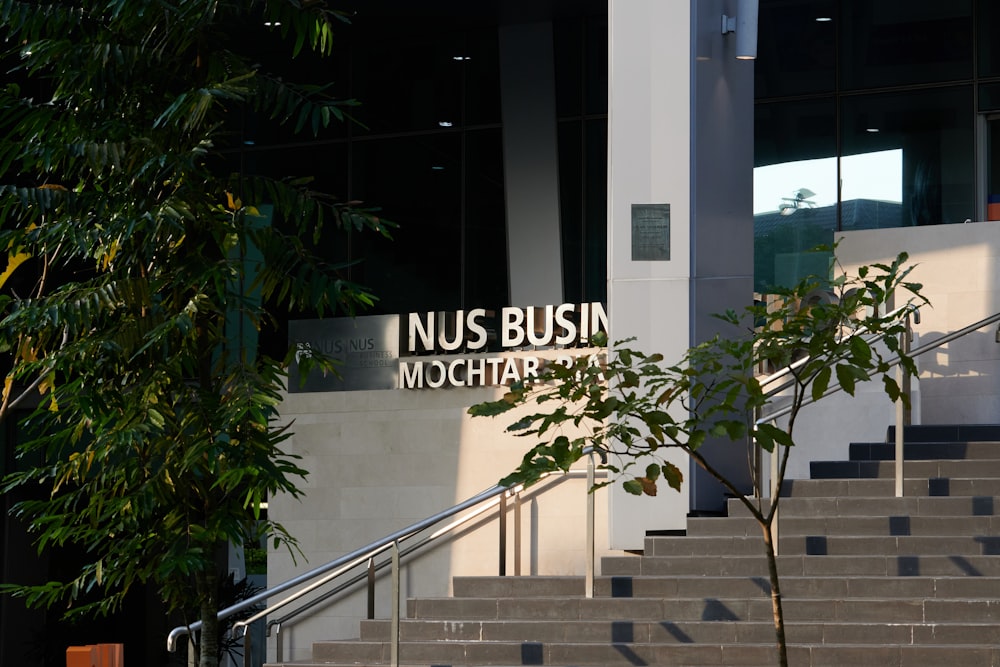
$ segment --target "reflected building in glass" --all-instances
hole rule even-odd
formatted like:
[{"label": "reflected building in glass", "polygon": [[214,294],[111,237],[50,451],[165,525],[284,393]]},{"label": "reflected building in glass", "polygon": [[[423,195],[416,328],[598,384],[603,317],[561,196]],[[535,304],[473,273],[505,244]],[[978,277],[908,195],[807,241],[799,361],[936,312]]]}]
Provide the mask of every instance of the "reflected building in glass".
[{"label": "reflected building in glass", "polygon": [[[838,231],[959,223],[992,219],[989,204],[1000,188],[996,133],[1000,125],[1000,50],[993,34],[1000,18],[999,3],[980,0],[935,1],[931,0],[760,0],[760,51],[755,73],[755,290],[765,292],[771,285],[787,285],[820,267],[803,252],[818,244],[832,244]],[[811,191],[811,197],[795,201],[801,191]]]}]

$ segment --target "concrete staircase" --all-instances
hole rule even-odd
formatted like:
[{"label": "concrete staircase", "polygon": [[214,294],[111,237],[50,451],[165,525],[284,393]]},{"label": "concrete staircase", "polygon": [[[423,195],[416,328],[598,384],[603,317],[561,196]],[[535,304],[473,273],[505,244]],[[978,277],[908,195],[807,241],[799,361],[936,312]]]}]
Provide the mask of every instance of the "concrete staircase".
[{"label": "concrete staircase", "polygon": [[[892,444],[851,444],[849,461],[814,462],[810,480],[787,481],[781,507],[779,571],[781,575],[790,661],[794,667],[876,665],[880,667],[1000,666],[1000,426],[907,427],[905,498],[893,498]],[[584,597],[581,577],[458,577],[451,599],[410,599],[401,629],[401,664],[422,666],[457,665],[775,665],[776,659],[769,587],[760,529],[739,502],[729,501],[729,516],[689,518],[687,536],[647,537],[644,555],[604,558],[592,600]],[[388,621],[362,621],[360,639],[315,643],[312,662],[281,665],[386,665],[390,659]]]}]

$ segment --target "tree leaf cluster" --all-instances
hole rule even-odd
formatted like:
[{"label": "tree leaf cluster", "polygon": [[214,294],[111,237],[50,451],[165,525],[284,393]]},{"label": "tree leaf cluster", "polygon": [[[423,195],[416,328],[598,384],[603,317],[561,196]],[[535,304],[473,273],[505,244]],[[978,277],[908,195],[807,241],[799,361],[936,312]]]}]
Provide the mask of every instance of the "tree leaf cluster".
[{"label": "tree leaf cluster", "polygon": [[[530,483],[551,472],[566,471],[592,446],[605,460],[604,467],[623,482],[626,492],[655,496],[660,480],[679,491],[684,474],[663,455],[667,448],[681,449],[738,496],[743,494],[699,452],[704,443],[717,438],[733,442],[733,456],[745,456],[747,440],[753,433],[753,445],[767,451],[794,446],[794,419],[803,405],[838,389],[853,395],[859,384],[879,377],[890,400],[908,400],[895,380],[892,361],[897,355],[906,373],[916,374],[916,366],[900,347],[900,337],[906,330],[906,310],[925,303],[918,284],[906,280],[912,269],[904,252],[894,262],[863,267],[852,277],[838,269],[832,277],[808,277],[789,289],[776,289],[768,300],[716,316],[732,333],[690,348],[675,364],[665,364],[663,356],[631,348],[632,339],[618,342],[605,357],[577,357],[571,366],[546,366],[536,382],[515,384],[501,399],[470,407],[471,415],[499,416],[517,409],[520,415],[507,431],[537,441],[526,453],[518,469],[501,480],[505,484]],[[787,407],[792,416],[786,426],[756,422],[758,414]],[[767,374],[785,369],[784,393],[767,392],[760,382]]]},{"label": "tree leaf cluster", "polygon": [[86,563],[73,579],[31,587],[6,586],[33,604],[64,607],[70,614],[114,610],[130,587],[145,581],[157,585],[168,609],[189,612],[214,597],[215,547],[263,529],[278,543],[295,544],[285,529],[261,515],[260,506],[273,493],[295,494],[306,471],[281,447],[289,434],[276,417],[290,355],[260,355],[250,337],[287,312],[350,313],[373,303],[373,295],[343,277],[346,264],[332,263],[315,249],[324,229],[361,231],[387,236],[393,227],[374,210],[315,190],[308,175],[226,174],[222,155],[239,147],[241,118],[247,113],[315,133],[344,118],[353,101],[336,99],[324,86],[294,84],[270,73],[248,50],[243,31],[266,22],[276,27],[266,33],[293,56],[305,50],[327,54],[347,16],[321,0],[173,0],[106,0],[31,2],[0,0],[1,59],[12,75],[0,92],[0,289],[0,350],[9,355],[0,419],[17,407],[36,405],[21,426],[20,469],[5,478],[2,489],[35,488],[47,491],[13,510],[34,532],[39,550],[58,545],[77,549]]}]

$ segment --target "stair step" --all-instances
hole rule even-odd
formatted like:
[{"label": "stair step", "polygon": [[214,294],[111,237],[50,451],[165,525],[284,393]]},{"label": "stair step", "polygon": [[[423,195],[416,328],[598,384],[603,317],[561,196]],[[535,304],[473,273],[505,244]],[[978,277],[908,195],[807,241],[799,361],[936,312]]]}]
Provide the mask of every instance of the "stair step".
[{"label": "stair step", "polygon": [[[973,516],[961,517],[896,515],[892,516],[811,517],[781,516],[779,521],[781,536],[825,535],[830,536],[886,536],[915,535],[928,536],[995,535],[1000,534],[1000,517],[986,516]],[[741,517],[700,517],[687,519],[687,537],[734,536],[745,536],[761,538],[761,527],[751,516]]]},{"label": "stair step", "polygon": [[[745,667],[774,666],[778,654],[772,643],[706,644],[688,643],[660,644],[618,643],[599,645],[588,644],[519,642],[484,642],[473,644],[441,642],[408,642],[400,646],[400,665],[429,667],[444,664],[454,667],[479,665],[510,666],[561,664],[580,665],[635,665],[652,664],[665,666],[703,667],[722,665],[737,665]],[[880,644],[809,643],[799,644],[793,642],[788,645],[789,664],[805,667],[842,667],[846,665],[878,665],[882,667],[924,667],[942,665],[953,667],[981,667],[1000,664],[1000,648],[985,642],[966,644],[899,644],[887,642]],[[281,663],[290,667],[378,666],[388,664],[386,645],[361,643],[352,649],[349,642],[341,642],[328,651],[323,643],[315,644],[314,651],[318,653],[311,662]],[[374,660],[367,654],[374,651],[381,653]]]},{"label": "stair step", "polygon": [[[849,578],[838,575],[785,576],[782,581],[782,595],[787,597],[868,598],[872,597],[979,598],[992,598],[1000,588],[1000,577],[973,577],[962,574],[953,576],[861,576]],[[723,595],[757,596],[769,594],[770,586],[767,576],[722,576],[716,577],[673,575],[668,576],[596,576],[593,595],[597,598],[641,598],[716,597]],[[530,584],[537,577],[464,577],[456,579],[454,598],[545,597],[559,596],[583,598],[584,584],[582,577],[559,577],[559,588],[543,585],[533,590]]]},{"label": "stair step", "polygon": [[[829,575],[785,576],[781,579],[782,594],[784,599],[799,598],[859,599],[872,598],[928,598],[994,599],[1000,587],[1000,577],[974,577],[965,575],[943,576],[854,576],[849,578],[835,574]],[[734,596],[756,597],[769,595],[770,585],[767,576],[656,576],[628,576],[600,577],[595,582],[595,597],[629,598],[633,597],[678,598]]]},{"label": "stair step", "polygon": [[[779,576],[951,576],[1000,577],[1000,556],[910,555],[867,555],[857,556],[825,555],[778,555]],[[645,557],[607,557],[602,560],[601,573],[610,576],[669,576],[674,575],[695,576],[767,576],[767,563],[763,554],[759,556],[747,556],[720,558],[708,558],[703,556]]]},{"label": "stair step", "polygon": [[[910,425],[904,427],[904,442],[975,442],[979,441],[994,442],[1000,442],[1000,424],[935,424],[933,425]],[[895,443],[895,426],[887,427],[886,443]]]},{"label": "stair step", "polygon": [[[933,536],[908,535],[886,536],[798,535],[788,536],[781,534],[779,538],[779,553],[786,555],[902,555],[1000,555],[1000,537],[967,535]],[[649,557],[692,556],[753,556],[764,552],[763,540],[757,536],[718,536],[702,537],[683,536],[647,538],[645,555]]]},{"label": "stair step", "polygon": [[[831,479],[784,480],[781,493],[782,497],[893,497],[895,493],[895,478],[837,478]],[[926,496],[1000,496],[1000,479],[968,477],[966,478],[904,478],[903,491],[905,496],[921,497]]]},{"label": "stair step", "polygon": [[[911,461],[938,459],[963,459],[967,460],[1000,458],[1000,441],[959,442],[951,441],[942,442],[905,442],[904,447],[904,460]],[[895,460],[895,442],[888,443],[850,443],[849,448],[849,461]]]},{"label": "stair step", "polygon": [[[894,498],[890,492],[886,497],[866,496],[839,496],[823,497],[819,496],[783,497],[780,502],[780,520],[791,517],[842,517],[871,516],[885,517],[896,516],[934,516],[941,517],[1000,516],[1000,498],[992,495],[946,496],[924,496],[912,495]],[[749,512],[741,501],[730,499],[727,504],[728,516],[733,517],[750,517]],[[885,480],[857,480],[885,484]],[[763,500],[761,504],[765,509],[769,508],[769,501]]]},{"label": "stair step", "polygon": [[522,597],[535,596],[550,597],[559,595],[564,596],[583,596],[585,591],[585,582],[582,576],[459,576],[453,578],[453,597]]},{"label": "stair step", "polygon": [[[1000,460],[995,459],[961,460],[935,459],[931,460],[904,460],[903,469],[904,479],[931,479],[935,478],[960,479],[1000,479]],[[853,461],[814,461],[810,463],[810,479],[885,479],[894,480],[895,472],[895,461],[889,460]]]},{"label": "stair step", "polygon": [[[768,643],[774,641],[774,627],[771,621],[648,621],[626,620],[596,621],[463,621],[404,620],[400,627],[401,641],[464,641],[573,643],[639,643],[694,644]],[[974,622],[960,623],[842,622],[794,622],[786,623],[786,635],[791,643],[926,644],[955,643],[1000,645],[1000,626],[993,623]],[[391,623],[387,620],[362,621],[361,642],[389,641]]]},{"label": "stair step", "polygon": [[[565,620],[617,620],[626,619],[652,621],[743,620],[766,622],[773,618],[770,596],[762,593],[759,597],[685,598],[499,598],[420,598],[407,601],[407,618],[461,622],[488,620],[502,621]],[[1000,621],[1000,600],[960,598],[793,598],[786,598],[783,603],[787,617],[799,621],[858,621],[897,622]]]}]

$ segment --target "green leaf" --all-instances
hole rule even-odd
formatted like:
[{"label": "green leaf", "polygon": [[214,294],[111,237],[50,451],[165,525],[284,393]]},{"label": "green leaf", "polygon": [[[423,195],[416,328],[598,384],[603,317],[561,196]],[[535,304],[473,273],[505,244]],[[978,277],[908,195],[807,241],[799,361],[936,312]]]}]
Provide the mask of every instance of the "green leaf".
[{"label": "green leaf", "polygon": [[819,370],[814,378],[811,390],[811,394],[813,401],[819,401],[828,388],[832,375],[832,370],[830,366],[824,366]]},{"label": "green leaf", "polygon": [[681,486],[683,482],[683,474],[680,469],[671,463],[665,461],[661,466],[663,477],[667,482],[669,486],[677,491],[681,491]]},{"label": "green leaf", "polygon": [[630,479],[623,482],[623,487],[626,492],[630,494],[638,496],[643,495],[643,488],[642,484],[638,481],[634,479]]}]

